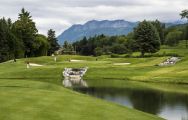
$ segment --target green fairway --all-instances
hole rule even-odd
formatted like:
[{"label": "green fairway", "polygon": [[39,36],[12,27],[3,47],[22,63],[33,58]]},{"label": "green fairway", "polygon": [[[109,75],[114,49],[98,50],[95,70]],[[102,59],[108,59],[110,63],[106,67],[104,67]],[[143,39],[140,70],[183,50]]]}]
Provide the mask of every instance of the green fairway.
[{"label": "green fairway", "polygon": [[0,101],[1,103],[0,108],[1,112],[0,117],[1,120],[35,120],[33,119],[42,120],[81,120],[85,119],[96,120],[103,120],[105,119],[112,120],[116,119],[121,120],[129,119],[127,120],[133,120],[137,119],[138,120],[142,119],[145,120],[156,119],[160,119],[160,118],[134,110],[130,109],[114,104],[107,102],[94,98],[89,97],[75,92],[73,92],[60,86],[49,84],[50,83],[36,82],[16,79],[14,80],[5,79],[0,81]]},{"label": "green fairway", "polygon": [[[182,60],[173,66],[160,67],[155,65],[160,63],[169,57],[132,58],[111,58],[108,56],[104,56],[98,57],[98,61],[96,61],[96,57],[87,56],[77,56],[63,55],[57,57],[57,62],[53,62],[53,57],[39,57],[35,58],[19,59],[16,63],[9,61],[0,64],[0,103],[1,101],[0,110],[0,120],[31,120],[35,119],[44,120],[57,120],[61,119],[66,120],[102,120],[106,119],[111,120],[119,120],[132,119],[143,120],[160,119],[159,117],[128,108],[112,103],[101,100],[78,93],[62,87],[62,72],[65,67],[71,67],[75,68],[89,66],[88,73],[84,76],[84,80],[88,81],[88,85],[107,87],[127,87],[120,83],[124,81],[140,81],[155,82],[178,83],[188,83],[188,50],[183,48],[164,48],[158,53],[160,54],[165,53],[175,53],[182,56]],[[169,85],[162,85],[155,83],[149,85],[144,83],[136,84],[132,82],[130,86],[143,88],[141,87],[149,88],[171,92],[175,91],[187,94],[187,88],[182,86],[172,87]],[[28,70],[26,67],[25,61],[45,65],[40,67],[32,67]],[[131,63],[128,65],[113,65],[116,63]],[[72,60],[84,60],[77,62],[69,62],[70,58]],[[101,83],[107,83],[105,84],[99,84]]]}]

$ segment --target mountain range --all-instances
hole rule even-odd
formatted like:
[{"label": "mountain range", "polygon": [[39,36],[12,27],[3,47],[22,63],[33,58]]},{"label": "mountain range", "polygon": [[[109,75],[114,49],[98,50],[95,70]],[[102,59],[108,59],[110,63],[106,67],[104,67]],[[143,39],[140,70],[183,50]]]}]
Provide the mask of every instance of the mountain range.
[{"label": "mountain range", "polygon": [[[63,44],[65,42],[63,41],[73,42],[81,39],[85,36],[88,38],[93,36],[102,34],[110,36],[119,35],[126,35],[131,32],[133,31],[134,27],[136,27],[137,26],[139,22],[131,22],[123,20],[111,20],[113,21],[107,20],[98,21],[96,20],[91,20],[93,21],[89,21],[82,25],[81,24],[77,24],[73,25],[58,36],[58,40],[59,44]],[[167,23],[166,24],[167,27],[180,24],[184,24],[186,22],[182,21],[175,21],[177,22]]]}]

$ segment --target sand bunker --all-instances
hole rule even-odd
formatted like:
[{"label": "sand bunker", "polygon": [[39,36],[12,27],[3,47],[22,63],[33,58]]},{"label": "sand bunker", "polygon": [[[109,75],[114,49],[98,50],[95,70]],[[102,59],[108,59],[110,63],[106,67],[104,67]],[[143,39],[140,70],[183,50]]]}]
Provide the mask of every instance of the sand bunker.
[{"label": "sand bunker", "polygon": [[70,62],[82,62],[86,60],[84,60],[70,60]]},{"label": "sand bunker", "polygon": [[132,63],[130,63],[115,63],[112,65],[128,65]]},{"label": "sand bunker", "polygon": [[34,66],[39,67],[44,65],[42,65],[33,63],[29,63],[30,66]]}]

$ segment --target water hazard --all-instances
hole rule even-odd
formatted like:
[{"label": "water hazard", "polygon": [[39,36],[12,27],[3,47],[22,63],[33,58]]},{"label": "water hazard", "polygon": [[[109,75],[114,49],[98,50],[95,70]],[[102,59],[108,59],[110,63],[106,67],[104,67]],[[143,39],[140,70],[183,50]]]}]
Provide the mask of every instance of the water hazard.
[{"label": "water hazard", "polygon": [[[144,83],[144,85],[141,85],[140,82],[128,82],[122,81],[124,82],[117,83],[117,80],[112,81],[102,82],[97,83],[97,81],[84,81],[80,76],[80,79],[74,76],[70,77],[63,77],[65,78],[63,81],[64,86],[69,87],[75,91],[90,95],[98,98],[113,102],[132,108],[145,112],[156,115],[169,120],[188,120],[188,94],[184,94],[180,92],[165,92],[160,90],[156,90],[146,87],[147,86],[151,84],[149,83]],[[187,89],[188,91],[188,85],[178,85],[178,87],[175,85],[170,85],[169,89],[176,89],[184,87],[186,91]],[[162,84],[158,84],[158,86],[164,85]],[[165,87],[166,90],[169,87]]]},{"label": "water hazard", "polygon": [[175,93],[169,93],[156,91],[150,90],[141,90],[131,89],[111,88],[99,88],[95,87],[91,88],[90,87],[86,88],[77,88],[73,89],[75,90],[82,93],[87,94],[94,96],[98,98],[105,99],[105,100],[115,102],[122,105],[132,108],[149,113],[154,114],[169,120],[188,120],[188,95]]}]

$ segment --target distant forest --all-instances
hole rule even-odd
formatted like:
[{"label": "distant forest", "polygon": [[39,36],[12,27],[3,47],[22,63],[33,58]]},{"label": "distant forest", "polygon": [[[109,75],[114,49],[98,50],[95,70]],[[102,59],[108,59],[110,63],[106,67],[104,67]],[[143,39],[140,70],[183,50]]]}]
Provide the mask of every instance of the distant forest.
[{"label": "distant forest", "polygon": [[[130,33],[126,36],[113,36],[111,37],[103,35],[96,36],[88,38],[85,37],[79,41],[77,41],[72,44],[66,45],[69,43],[65,42],[64,47],[65,51],[66,49],[71,50],[71,48],[75,48],[76,52],[82,55],[92,55],[99,56],[105,54],[126,54],[130,55],[134,52],[141,52],[141,57],[143,57],[145,53],[154,53],[160,50],[160,46],[162,45],[175,46],[182,40],[186,40],[186,46],[184,47],[188,48],[188,23],[183,25],[179,25],[171,27],[166,27],[165,24],[164,24],[157,20],[155,21],[148,21],[144,20],[144,21],[139,23],[138,27],[134,28],[134,31]],[[188,10],[183,10],[180,14],[181,19],[185,18],[188,22]]]},{"label": "distant forest", "polygon": [[188,24],[174,26],[172,27],[166,28],[164,24],[157,20],[155,21],[144,21],[139,24],[137,28],[135,28],[133,32],[129,33],[127,36],[121,35],[123,36],[111,36],[113,37],[102,35],[96,36],[88,38],[85,37],[79,41],[77,41],[69,45],[65,45],[68,44],[65,40],[64,47],[65,49],[69,49],[70,50],[74,48],[76,52],[82,55],[93,55],[98,56],[106,54],[132,54],[133,52],[137,52],[137,51],[142,53],[142,57],[145,53],[154,53],[161,49],[160,48],[161,45],[176,46],[182,40],[186,40],[186,47],[188,47],[188,42],[187,44],[188,36]]}]

